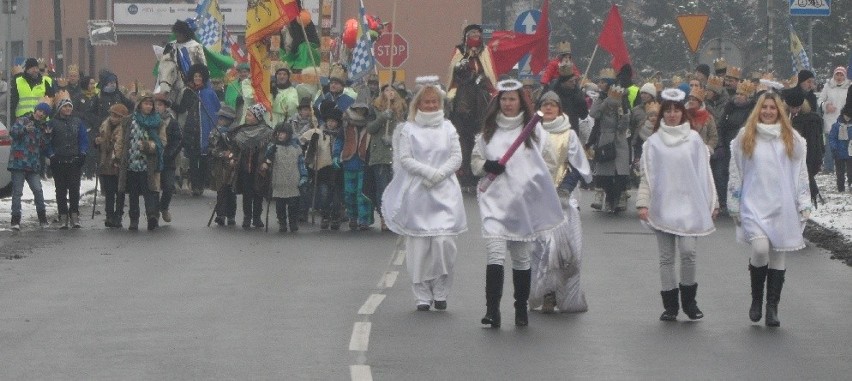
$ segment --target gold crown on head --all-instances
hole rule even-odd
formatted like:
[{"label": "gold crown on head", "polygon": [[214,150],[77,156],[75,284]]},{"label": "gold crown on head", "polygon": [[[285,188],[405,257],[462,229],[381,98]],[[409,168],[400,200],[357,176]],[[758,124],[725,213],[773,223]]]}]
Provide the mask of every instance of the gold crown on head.
[{"label": "gold crown on head", "polygon": [[612,87],[611,85],[608,91],[608,96],[610,97],[614,97],[619,98],[623,96],[626,90],[622,87],[617,85],[613,85]]},{"label": "gold crown on head", "polygon": [[728,67],[725,76],[730,77],[737,79],[742,79],[742,69],[738,67]]},{"label": "gold crown on head", "polygon": [[682,83],[683,82],[683,78],[682,77],[678,75],[674,75],[671,79],[672,85],[675,86],[676,86]]},{"label": "gold crown on head", "polygon": [[724,82],[723,78],[718,76],[710,76],[707,81],[706,86],[709,90],[716,91],[717,91],[723,88]]},{"label": "gold crown on head", "polygon": [[756,84],[750,81],[742,81],[737,87],[736,93],[744,95],[748,97],[751,97],[754,93],[756,89]]},{"label": "gold crown on head", "polygon": [[697,98],[700,102],[703,102],[705,98],[706,94],[706,90],[701,88],[695,88],[690,90],[689,97],[693,97]]},{"label": "gold crown on head", "polygon": [[728,66],[726,59],[723,57],[722,57],[715,59],[713,62],[714,70],[723,70],[727,68]]},{"label": "gold crown on head", "polygon": [[570,42],[564,41],[559,43],[558,43],[556,47],[556,53],[560,55],[563,54],[570,54],[571,52],[571,46]]},{"label": "gold crown on head", "polygon": [[647,115],[655,114],[659,113],[661,107],[659,103],[655,101],[651,101],[653,102],[646,103],[644,109]]},{"label": "gold crown on head", "polygon": [[613,79],[613,81],[616,77],[615,71],[611,68],[605,68],[600,70],[599,74],[599,78],[602,79]]}]

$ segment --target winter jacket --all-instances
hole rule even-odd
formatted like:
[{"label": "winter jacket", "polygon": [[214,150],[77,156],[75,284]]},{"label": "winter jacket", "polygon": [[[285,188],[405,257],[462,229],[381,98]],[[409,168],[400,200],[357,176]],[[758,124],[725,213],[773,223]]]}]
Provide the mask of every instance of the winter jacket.
[{"label": "winter jacket", "polygon": [[393,155],[391,141],[393,135],[396,127],[402,121],[396,120],[393,116],[389,117],[383,112],[375,111],[376,119],[367,124],[367,131],[370,135],[369,152],[369,165],[384,164],[392,164],[392,157]]},{"label": "winter jacket", "polygon": [[87,154],[89,141],[86,127],[82,120],[73,116],[66,117],[58,116],[46,123],[48,128],[46,154],[52,163],[65,163],[76,162],[82,165],[84,159]]},{"label": "winter jacket", "polygon": [[366,123],[359,122],[360,125],[356,125],[354,121],[345,121],[343,131],[343,139],[339,139],[333,151],[333,157],[339,157],[343,165],[343,169],[347,171],[359,171],[364,169],[368,159],[368,149],[370,142],[370,136],[367,132],[365,125]]},{"label": "winter jacket", "polygon": [[10,107],[11,113],[17,117],[33,110],[43,97],[55,97],[55,92],[53,86],[53,82],[51,78],[38,74],[36,78],[30,78],[27,74],[23,74],[10,81]]},{"label": "winter jacket", "polygon": [[[32,114],[28,113],[16,120],[9,132],[12,140],[7,168],[9,170],[16,170],[28,172],[39,172],[41,169],[40,158],[46,145],[46,139],[44,131],[45,122],[39,122],[32,118]],[[32,127],[32,131],[27,131],[27,127]]]},{"label": "winter jacket", "polygon": [[292,139],[285,144],[270,143],[267,147],[265,155],[265,161],[269,168],[266,175],[270,178],[271,196],[274,198],[289,198],[299,196],[299,184],[302,179],[306,181],[308,175],[301,147],[297,139]]},{"label": "winter jacket", "polygon": [[299,101],[297,90],[292,86],[282,89],[278,89],[273,84],[272,89],[273,96],[272,105],[271,121],[273,127],[277,126],[279,123],[288,121],[293,116],[297,114],[297,108]]},{"label": "winter jacket", "polygon": [[807,113],[801,112],[790,119],[793,127],[805,140],[807,144],[807,152],[806,163],[809,169],[813,172],[822,165],[825,149],[822,126],[822,120],[818,114],[814,112]]},{"label": "winter jacket", "polygon": [[[264,122],[254,125],[241,125],[237,128],[232,141],[233,156],[239,176],[254,176],[255,178],[255,191],[265,195],[265,183],[260,177],[260,167],[264,160],[265,150],[271,139],[274,131]],[[242,182],[236,181],[238,176],[233,176],[233,181],[236,182],[236,193],[242,194],[246,191],[242,187]]]},{"label": "winter jacket", "polygon": [[231,162],[232,154],[232,140],[236,132],[232,126],[227,125],[223,126],[217,126],[211,133],[209,139],[209,163],[211,170],[211,190],[218,191],[224,186],[230,185],[232,183],[234,168]]},{"label": "winter jacket", "polygon": [[840,115],[830,130],[828,140],[835,159],[842,160],[847,160],[851,158],[850,151],[851,148],[849,139],[845,140],[841,140],[839,135],[840,129],[846,129],[848,137],[852,138],[852,120],[846,120],[843,115]]},{"label": "winter jacket", "polygon": [[708,147],[711,152],[717,147],[719,140],[716,122],[711,113],[703,107],[693,112],[688,112],[690,115],[690,122],[692,129],[698,132],[704,142]]},{"label": "winter jacket", "polygon": [[[332,149],[336,141],[343,139],[338,139],[339,131],[330,131],[320,128],[313,128],[304,132],[299,138],[302,145],[307,147],[305,157],[308,167],[314,170],[324,168],[332,165]],[[317,163],[314,163],[315,157]]]},{"label": "winter jacket", "polygon": [[[841,110],[845,104],[849,87],[852,83],[848,79],[838,84],[831,78],[825,85],[818,99],[818,104],[820,108],[824,113],[823,118],[823,129],[825,134],[828,134],[839,116]],[[836,109],[833,113],[829,113],[826,107],[828,103],[832,103]]]},{"label": "winter jacket", "polygon": [[591,109],[590,114],[596,122],[594,135],[596,139],[589,139],[596,148],[615,141],[616,159],[605,162],[595,161],[595,176],[604,176],[630,175],[630,149],[627,140],[627,135],[629,128],[629,111],[622,114],[619,110],[622,105],[622,99],[597,99]]},{"label": "winter jacket", "polygon": [[182,133],[175,116],[169,111],[167,116],[163,116],[163,121],[166,125],[167,143],[164,147],[164,151],[163,156],[165,169],[176,169],[176,164],[177,158],[181,151],[182,147]]},{"label": "winter jacket", "polygon": [[550,89],[556,93],[560,98],[561,106],[564,114],[568,115],[571,126],[579,136],[579,121],[588,117],[589,113],[589,108],[583,93],[579,88],[575,88],[571,89],[561,86],[557,79],[551,82]]},{"label": "winter jacket", "polygon": [[[167,126],[164,120],[157,129],[156,133],[156,137],[148,133],[148,139],[147,143],[143,149],[147,164],[147,180],[148,190],[152,192],[160,192],[160,165],[155,141],[159,140],[162,146],[160,149],[168,144]],[[114,162],[118,162],[119,172],[119,192],[124,193],[126,192],[127,173],[129,169],[130,149],[134,119],[133,114],[123,119],[120,130],[117,143],[115,145],[113,151]]]},{"label": "winter jacket", "polygon": [[97,138],[95,142],[99,150],[99,175],[110,175],[114,176],[118,175],[119,171],[118,167],[114,165],[115,146],[121,138],[121,121],[116,125],[112,125],[108,117],[100,125]]},{"label": "winter jacket", "polygon": [[750,101],[743,105],[739,106],[733,100],[726,105],[721,123],[717,123],[717,127],[719,138],[719,145],[727,151],[729,149],[731,141],[736,137],[739,131],[746,121],[751,112],[755,106],[754,102]]},{"label": "winter jacket", "polygon": [[208,83],[203,88],[196,90],[186,87],[182,89],[177,101],[172,108],[178,114],[178,122],[182,127],[182,145],[186,156],[207,154],[210,133],[216,125],[218,119],[217,114],[221,105],[215,93]]}]

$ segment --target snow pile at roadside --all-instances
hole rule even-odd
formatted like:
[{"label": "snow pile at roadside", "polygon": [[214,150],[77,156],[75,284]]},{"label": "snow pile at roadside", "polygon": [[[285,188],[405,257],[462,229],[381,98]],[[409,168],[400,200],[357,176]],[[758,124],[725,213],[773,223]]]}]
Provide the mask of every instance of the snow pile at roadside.
[{"label": "snow pile at roadside", "polygon": [[849,186],[844,193],[838,193],[836,185],[835,174],[831,173],[829,174],[819,174],[816,178],[820,192],[826,204],[820,203],[818,207],[811,213],[811,219],[823,227],[838,232],[850,240],[852,240],[852,190]]},{"label": "snow pile at roadside", "polygon": [[[34,196],[25,182],[23,193],[21,206],[22,214],[22,221],[25,225],[28,221],[36,220],[36,206],[34,200]],[[57,212],[56,203],[56,192],[53,179],[43,179],[41,183],[46,206],[47,214],[51,219]],[[84,205],[91,205],[93,196],[92,193],[95,187],[95,179],[90,180],[83,179],[81,183],[81,215],[91,214],[91,209],[82,207]],[[10,225],[12,200],[11,196],[6,198],[0,199],[0,211],[2,211],[2,215],[0,215],[0,230],[8,230]]]}]

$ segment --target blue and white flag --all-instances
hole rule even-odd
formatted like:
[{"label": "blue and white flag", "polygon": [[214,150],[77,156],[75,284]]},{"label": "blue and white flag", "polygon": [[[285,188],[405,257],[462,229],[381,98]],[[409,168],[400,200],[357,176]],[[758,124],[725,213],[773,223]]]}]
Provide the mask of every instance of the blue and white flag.
[{"label": "blue and white flag", "polygon": [[802,70],[806,70],[813,71],[805,49],[793,28],[792,23],[788,24],[790,32],[790,46],[793,74],[795,75]]},{"label": "blue and white flag", "polygon": [[199,43],[211,50],[215,52],[221,52],[223,49],[223,39],[224,17],[219,8],[218,0],[203,0],[196,6],[196,33]]},{"label": "blue and white flag", "polygon": [[372,48],[372,40],[370,39],[369,30],[367,26],[366,15],[363,0],[360,0],[359,19],[359,39],[353,51],[350,66],[350,79],[354,82],[359,80],[375,69],[375,60]]}]

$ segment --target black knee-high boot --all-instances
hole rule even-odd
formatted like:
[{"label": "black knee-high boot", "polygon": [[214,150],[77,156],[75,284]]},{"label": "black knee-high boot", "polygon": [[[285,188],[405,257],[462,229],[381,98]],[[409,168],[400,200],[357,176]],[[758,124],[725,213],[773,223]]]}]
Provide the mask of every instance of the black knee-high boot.
[{"label": "black knee-high boot", "polygon": [[689,286],[679,284],[682,309],[691,320],[703,319],[704,315],[697,305],[696,299],[697,289],[697,283]]},{"label": "black knee-high boot", "polygon": [[749,268],[751,284],[751,290],[752,302],[749,311],[749,317],[752,322],[757,322],[761,320],[762,314],[764,290],[764,286],[766,279],[768,266],[756,267],[750,264],[748,268]]},{"label": "black knee-high boot", "polygon": [[493,265],[487,265],[486,278],[486,302],[487,310],[485,315],[481,320],[481,324],[490,324],[492,328],[497,328],[501,326],[500,301],[502,297],[503,284],[504,280],[504,267],[501,265]]},{"label": "black knee-high boot", "polygon": [[530,294],[531,280],[531,269],[526,270],[513,270],[513,275],[515,318],[515,326],[528,326],[528,299]]},{"label": "black knee-high boot", "polygon": [[664,307],[664,311],[661,315],[659,319],[662,321],[676,321],[679,310],[679,301],[678,303],[679,288],[674,289],[665,291],[661,291],[662,302]]},{"label": "black knee-high boot", "polygon": [[765,325],[771,327],[776,327],[780,326],[780,322],[778,318],[778,306],[785,277],[786,270],[767,269],[767,295],[766,310]]}]

